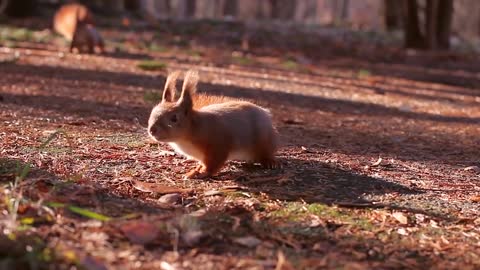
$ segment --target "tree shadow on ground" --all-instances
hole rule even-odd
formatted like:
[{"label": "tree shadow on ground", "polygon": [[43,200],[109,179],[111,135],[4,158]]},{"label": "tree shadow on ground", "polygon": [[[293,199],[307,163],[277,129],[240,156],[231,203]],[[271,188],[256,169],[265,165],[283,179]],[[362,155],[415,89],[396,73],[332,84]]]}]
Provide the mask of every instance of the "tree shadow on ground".
[{"label": "tree shadow on ground", "polygon": [[[303,95],[299,93],[291,93],[267,90],[262,90],[232,86],[227,87],[206,83],[201,83],[199,89],[211,94],[259,100],[266,103],[318,110],[339,114],[348,115],[389,116],[410,119],[432,121],[443,123],[455,122],[459,123],[480,124],[480,118],[472,117],[467,117],[447,116],[416,112],[403,110],[370,103],[363,103],[352,101],[326,98],[317,96]],[[83,70],[58,67],[48,67],[44,66],[40,68],[35,66],[10,64],[4,64],[4,71],[5,75],[10,74],[22,75],[28,78],[37,77],[56,77],[61,80],[86,81],[94,81],[106,83],[112,83],[125,86],[129,85],[155,88],[162,89],[165,78],[160,76],[151,76],[116,72]],[[95,89],[95,91],[109,92],[111,89]],[[76,90],[77,86],[70,90]]]},{"label": "tree shadow on ground", "polygon": [[[470,152],[471,147],[463,144],[461,139],[452,134],[430,134],[436,136],[435,140],[418,140],[419,135],[429,135],[429,131],[422,131],[422,121],[440,124],[459,124],[480,125],[480,118],[473,117],[447,116],[401,110],[376,104],[365,103],[292,93],[231,86],[226,87],[208,83],[201,83],[199,89],[208,93],[255,100],[277,112],[288,110],[299,110],[303,114],[323,112],[328,115],[318,115],[319,119],[314,120],[321,125],[306,124],[297,128],[307,131],[311,138],[315,138],[322,143],[322,147],[350,154],[371,152],[372,148],[408,160],[439,160],[447,161],[445,157],[432,154],[430,150],[439,149],[446,153],[457,153]],[[137,86],[161,90],[165,78],[161,76],[152,76],[115,72],[83,70],[57,67],[41,67],[26,65],[2,64],[3,74],[0,82],[6,84],[23,77],[22,83],[33,84],[45,78],[54,79],[62,88],[57,89],[43,90],[44,94],[36,95],[2,93],[3,99],[2,103],[56,112],[64,115],[106,120],[119,120],[130,123],[138,123],[145,127],[152,106],[144,103],[132,102],[132,98],[144,96],[145,91],[129,90],[128,86]],[[361,131],[344,125],[340,128],[349,132],[333,132],[328,113],[340,117],[354,117],[366,126]],[[397,125],[396,129],[408,135],[407,142],[396,141],[388,129],[382,129],[381,126],[393,122]],[[108,103],[89,98],[89,92],[95,92],[96,96],[109,97]],[[280,124],[278,129],[287,131],[297,127]],[[352,138],[367,139],[361,144],[352,142]],[[402,121],[412,123],[419,128],[409,126],[401,126]],[[409,143],[411,150],[401,148],[402,143]],[[338,143],[342,141],[354,143],[354,146]],[[89,84],[93,84],[94,88],[89,90]],[[113,99],[116,104],[110,103]],[[113,84],[116,89],[112,90]]]},{"label": "tree shadow on ground", "polygon": [[[404,96],[410,98],[430,101],[453,102],[469,105],[476,105],[478,102],[464,100],[464,99],[435,95],[435,93],[443,93],[476,97],[480,96],[480,92],[475,89],[458,88],[452,89],[452,87],[444,88],[434,88],[424,85],[420,86],[412,83],[395,81],[394,83],[387,79],[380,80],[376,79],[373,85],[368,79],[360,79],[355,75],[347,75],[341,76],[334,74],[329,74],[328,71],[317,72],[308,74],[296,73],[298,75],[293,82],[291,77],[281,77],[286,74],[285,70],[269,68],[268,72],[271,76],[273,70],[274,76],[265,77],[261,75],[265,72],[265,68],[248,67],[249,70],[255,70],[259,72],[246,75],[239,72],[223,72],[229,76],[260,81],[280,83],[285,83],[296,86],[314,87],[330,91],[341,90],[342,87],[349,87],[353,88],[357,91],[361,91],[368,95],[376,95],[394,94]],[[415,92],[418,91],[425,91],[434,92],[428,94]],[[334,87],[335,83],[339,86]]]},{"label": "tree shadow on ground", "polygon": [[[338,165],[319,161],[315,154],[288,153],[280,158],[284,168],[274,171],[264,170],[257,166],[236,163],[230,164],[231,167],[210,180],[219,183],[226,180],[234,179],[241,186],[254,193],[267,195],[270,199],[279,201],[317,203],[328,205],[337,205],[345,207],[373,209],[378,208],[399,210],[414,213],[423,214],[443,220],[452,220],[452,217],[441,211],[445,209],[438,208],[434,205],[430,205],[428,209],[423,209],[425,205],[407,206],[404,202],[376,201],[380,197],[388,194],[403,197],[421,196],[424,191],[413,187],[408,187],[388,179],[364,175],[342,168]],[[240,168],[239,171],[233,168]]]},{"label": "tree shadow on ground", "polygon": [[461,66],[449,68],[441,67],[442,61],[438,61],[435,67],[427,67],[417,64],[413,65],[405,64],[386,64],[381,62],[373,63],[369,62],[367,63],[360,60],[356,62],[338,63],[333,62],[325,64],[325,67],[351,71],[352,69],[367,70],[374,75],[379,75],[389,77],[394,77],[407,80],[441,84],[471,88],[477,97],[480,95],[476,90],[480,85],[480,80],[475,69],[471,71],[466,71],[466,67]]}]

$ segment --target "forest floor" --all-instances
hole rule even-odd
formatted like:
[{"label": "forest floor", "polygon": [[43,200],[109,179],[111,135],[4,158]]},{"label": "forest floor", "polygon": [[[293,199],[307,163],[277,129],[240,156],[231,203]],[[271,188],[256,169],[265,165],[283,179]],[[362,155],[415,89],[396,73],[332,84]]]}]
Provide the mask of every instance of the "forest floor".
[{"label": "forest floor", "polygon": [[[480,63],[478,56],[455,53],[428,53],[358,42],[336,41],[298,33],[273,33],[251,34],[248,49],[233,26],[208,22],[189,25],[159,25],[157,30],[135,25],[101,28],[107,40],[108,53],[104,55],[80,55],[67,53],[65,41],[42,28],[48,26],[46,22],[32,23],[36,28],[24,30],[25,21],[0,28],[0,150],[0,269],[67,269],[72,265],[87,269],[478,269],[480,264]],[[183,174],[196,165],[174,153],[166,144],[151,142],[146,133],[146,122],[151,109],[160,96],[167,72],[191,68],[200,71],[199,91],[251,100],[270,109],[283,142],[277,156],[284,165],[282,169],[268,170],[230,161],[217,177],[207,180],[183,180]]]}]

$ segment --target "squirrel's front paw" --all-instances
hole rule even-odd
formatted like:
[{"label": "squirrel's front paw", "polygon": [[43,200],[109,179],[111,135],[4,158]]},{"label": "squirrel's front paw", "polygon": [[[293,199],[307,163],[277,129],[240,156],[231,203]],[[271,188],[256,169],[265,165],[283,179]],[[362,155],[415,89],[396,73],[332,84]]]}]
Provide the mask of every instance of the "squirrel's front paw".
[{"label": "squirrel's front paw", "polygon": [[209,175],[203,165],[198,165],[197,167],[193,169],[184,176],[188,179],[201,179],[209,177]]}]

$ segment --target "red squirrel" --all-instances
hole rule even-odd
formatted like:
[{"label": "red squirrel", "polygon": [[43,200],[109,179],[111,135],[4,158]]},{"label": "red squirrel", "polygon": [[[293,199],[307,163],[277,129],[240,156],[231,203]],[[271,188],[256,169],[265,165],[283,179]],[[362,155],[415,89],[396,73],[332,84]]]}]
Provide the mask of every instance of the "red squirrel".
[{"label": "red squirrel", "polygon": [[198,72],[189,70],[185,76],[181,94],[179,99],[175,102],[176,82],[179,72],[172,73],[167,77],[161,102],[152,109],[148,124],[148,133],[156,141],[168,142],[175,151],[189,158],[197,160],[199,164],[196,168],[187,173],[187,178],[203,178],[212,176],[220,170],[227,160],[240,160],[259,163],[268,168],[281,167],[274,157],[278,146],[278,134],[272,123],[271,115],[268,110],[250,102],[221,96],[212,96],[205,94],[197,94]]},{"label": "red squirrel", "polygon": [[69,51],[71,52],[75,49],[77,49],[79,53],[94,53],[96,47],[102,52],[104,52],[104,42],[100,34],[94,25],[94,21],[93,14],[83,5],[76,3],[62,5],[54,16],[53,26],[54,30],[70,41],[70,47]]}]

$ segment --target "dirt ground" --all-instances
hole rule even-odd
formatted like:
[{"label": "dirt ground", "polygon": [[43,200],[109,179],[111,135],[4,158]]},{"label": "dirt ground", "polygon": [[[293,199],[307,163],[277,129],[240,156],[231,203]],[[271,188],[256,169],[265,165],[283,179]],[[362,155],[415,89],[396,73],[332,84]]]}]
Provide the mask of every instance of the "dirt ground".
[{"label": "dirt ground", "polygon": [[[149,29],[133,26],[127,29],[101,28],[107,40],[108,53],[104,55],[79,55],[66,53],[65,41],[45,30],[21,30],[19,22],[14,26],[4,27],[0,52],[0,154],[1,213],[0,269],[132,269],[480,269],[480,128],[480,63],[478,56],[452,53],[424,53],[358,43],[343,44],[311,37],[307,43],[291,44],[292,36],[278,37],[271,44],[253,35],[248,53],[242,52],[240,38],[224,30],[225,25],[202,25],[202,38],[189,27]],[[151,109],[160,96],[167,72],[192,68],[200,71],[199,91],[251,100],[270,109],[281,136],[282,146],[278,153],[283,169],[269,170],[230,161],[217,177],[207,180],[185,180],[182,175],[196,165],[171,151],[168,145],[151,142],[146,133],[146,122]]]}]

